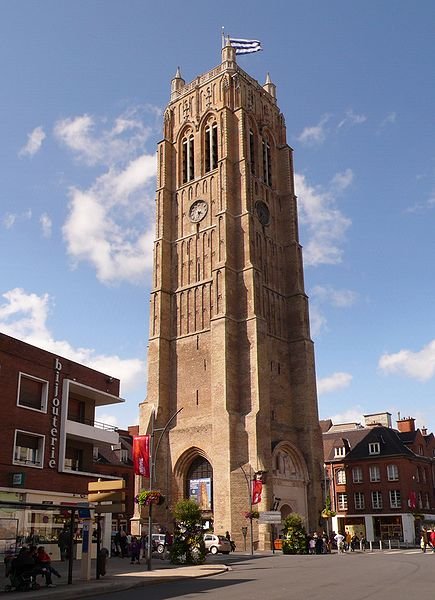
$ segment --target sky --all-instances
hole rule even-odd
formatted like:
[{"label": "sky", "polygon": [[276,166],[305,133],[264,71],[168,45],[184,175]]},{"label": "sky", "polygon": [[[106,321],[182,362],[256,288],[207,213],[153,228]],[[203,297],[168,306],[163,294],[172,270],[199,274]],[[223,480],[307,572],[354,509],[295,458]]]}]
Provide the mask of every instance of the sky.
[{"label": "sky", "polygon": [[430,0],[354,0],[269,0],[207,2],[203,0],[152,2],[141,0],[0,0],[0,331],[121,379],[122,406],[99,409],[98,419],[122,427],[138,423],[138,404],[146,398],[148,311],[151,276],[157,143],[162,138],[162,114],[169,100],[170,82],[178,66],[186,83],[220,64],[221,28],[230,36],[261,40],[264,51],[237,58],[240,66],[263,85],[267,72],[277,87],[278,104],[286,119],[288,144],[294,149],[295,177],[312,334],[315,350],[320,419],[332,418],[335,423],[361,421],[363,414],[390,411],[394,426],[398,415],[416,417],[416,425],[435,432],[435,234],[435,86],[434,79],[435,3]]}]

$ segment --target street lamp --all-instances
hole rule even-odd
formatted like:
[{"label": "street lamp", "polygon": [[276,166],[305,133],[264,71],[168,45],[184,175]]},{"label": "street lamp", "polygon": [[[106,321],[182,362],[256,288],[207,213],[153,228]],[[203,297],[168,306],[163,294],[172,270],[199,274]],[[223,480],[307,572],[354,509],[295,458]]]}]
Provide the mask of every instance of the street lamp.
[{"label": "street lamp", "polygon": [[[155,418],[155,409],[153,408],[151,415],[151,426],[150,437],[149,456],[150,466],[149,489],[152,490],[153,486],[153,480],[155,480],[156,461],[158,449],[164,434],[173,420],[181,411],[183,408],[182,406],[177,412],[172,415],[163,428],[154,428]],[[149,504],[148,529],[147,565],[147,571],[153,570],[151,562],[152,556],[152,503]],[[154,436],[156,432],[161,432],[160,436],[154,448]]]},{"label": "street lamp", "polygon": [[[248,494],[250,510],[250,513],[252,513],[252,487],[251,482],[252,482],[251,478],[252,470],[250,463],[249,466],[249,471],[250,469],[249,478],[242,465],[239,466],[242,471],[246,481],[248,490]],[[253,543],[253,529],[252,516],[250,516],[250,552],[252,556],[254,554]]]}]

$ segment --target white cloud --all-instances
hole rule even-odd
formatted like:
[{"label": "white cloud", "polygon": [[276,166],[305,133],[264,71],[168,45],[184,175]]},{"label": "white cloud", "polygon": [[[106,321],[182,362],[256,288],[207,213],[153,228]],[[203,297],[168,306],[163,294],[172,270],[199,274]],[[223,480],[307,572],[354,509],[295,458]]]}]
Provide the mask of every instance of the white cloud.
[{"label": "white cloud", "polygon": [[[104,127],[93,117],[86,115],[65,119],[55,125],[55,136],[81,160],[90,165],[100,165],[105,167],[88,189],[70,188],[68,214],[62,229],[68,252],[75,266],[82,261],[87,262],[95,268],[98,280],[105,283],[124,281],[135,282],[141,281],[147,269],[151,268],[154,232],[154,204],[152,200],[154,195],[157,166],[155,153],[147,154],[144,147],[152,129],[144,125],[138,110],[131,110],[114,119],[113,126],[104,121]],[[154,107],[145,107],[156,116],[161,113]]]},{"label": "white cloud", "polygon": [[3,226],[7,229],[12,229],[18,221],[30,220],[32,217],[32,213],[31,209],[28,209],[23,212],[19,214],[8,213],[3,217],[2,222]]},{"label": "white cloud", "polygon": [[319,336],[324,329],[326,329],[327,320],[324,314],[321,310],[319,306],[314,302],[310,302],[309,308],[310,320],[310,331],[313,338]]},{"label": "white cloud", "polygon": [[2,223],[3,221],[3,226],[7,229],[11,229],[14,225],[16,221],[18,215],[10,213],[7,213],[3,218]]},{"label": "white cloud", "polygon": [[295,174],[295,186],[298,197],[300,225],[306,228],[307,237],[308,241],[304,245],[304,263],[308,266],[317,266],[321,264],[339,264],[342,260],[342,250],[340,246],[343,243],[346,231],[351,224],[351,220],[347,217],[337,208],[335,197],[330,191],[315,188],[308,183],[304,175]]},{"label": "white cloud", "polygon": [[338,191],[343,191],[350,186],[353,180],[353,171],[349,168],[344,171],[345,172],[335,174],[331,181],[331,186]]},{"label": "white cloud", "polygon": [[364,416],[362,411],[360,407],[356,406],[357,407],[350,408],[342,413],[338,413],[329,417],[332,421],[334,425],[337,425],[347,423],[357,423],[364,424]]},{"label": "white cloud", "polygon": [[46,136],[45,132],[41,126],[34,129],[28,136],[28,140],[25,146],[22,147],[18,153],[20,157],[25,156],[33,156],[39,151]]},{"label": "white cloud", "polygon": [[383,128],[388,125],[396,123],[397,115],[397,113],[395,112],[391,112],[383,119],[380,125],[381,128]]},{"label": "white cloud", "polygon": [[349,387],[351,383],[352,379],[352,375],[348,373],[342,372],[336,372],[328,377],[322,378],[317,381],[317,387],[319,395],[326,394]]},{"label": "white cloud", "polygon": [[321,119],[317,125],[307,127],[306,126],[296,139],[303,144],[310,145],[319,145],[323,143],[326,138],[326,124],[331,116],[325,114]]},{"label": "white cloud", "polygon": [[351,126],[360,124],[364,123],[367,119],[366,115],[358,114],[354,113],[352,109],[347,110],[344,118],[338,123],[338,128],[345,126]]},{"label": "white cloud", "polygon": [[435,340],[433,340],[416,353],[410,350],[403,349],[396,353],[389,354],[385,353],[380,357],[378,365],[381,370],[388,374],[399,374],[421,381],[427,381],[433,377],[435,373]]},{"label": "white cloud", "polygon": [[3,333],[49,351],[117,378],[121,380],[122,393],[135,390],[143,386],[145,378],[145,362],[137,358],[123,359],[116,355],[105,355],[96,353],[95,349],[85,348],[75,348],[68,342],[64,340],[55,340],[47,326],[47,321],[53,302],[48,293],[41,296],[33,293],[27,293],[22,289],[16,288],[2,294],[4,301],[0,306],[0,328]]},{"label": "white cloud", "polygon": [[39,220],[42,229],[42,233],[45,238],[47,238],[51,237],[52,227],[52,221],[50,217],[50,216],[45,213],[42,213]]},{"label": "white cloud", "polygon": [[107,127],[107,121],[87,114],[66,118],[57,122],[54,127],[54,134],[57,140],[73,152],[77,159],[91,166],[98,165],[108,166],[128,160],[141,149],[152,131],[152,127],[144,125],[142,115],[143,109],[154,116],[158,116],[162,113],[155,107],[148,106],[131,109],[122,115],[114,119],[113,127]]},{"label": "white cloud", "polygon": [[327,303],[338,308],[346,308],[354,305],[358,297],[358,293],[345,289],[336,289],[329,285],[318,285],[313,287],[310,294],[314,301],[317,302]]}]

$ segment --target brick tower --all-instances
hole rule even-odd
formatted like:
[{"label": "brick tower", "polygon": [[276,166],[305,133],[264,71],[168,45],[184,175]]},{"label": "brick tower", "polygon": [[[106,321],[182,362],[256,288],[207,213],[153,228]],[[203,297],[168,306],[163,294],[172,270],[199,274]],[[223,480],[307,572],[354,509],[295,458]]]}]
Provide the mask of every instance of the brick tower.
[{"label": "brick tower", "polygon": [[[263,87],[236,64],[235,51],[227,40],[220,65],[186,85],[178,69],[171,85],[171,98],[164,115],[164,139],[159,143],[153,278],[151,293],[147,399],[140,406],[140,432],[148,431],[151,411],[155,410],[156,427],[161,429],[180,408],[161,441],[156,459],[156,486],[166,494],[167,504],[156,511],[155,519],[163,525],[171,523],[170,506],[181,497],[195,497],[201,506],[205,520],[213,520],[215,533],[230,531],[241,547],[242,529],[247,523],[244,513],[250,508],[249,487],[253,473],[263,472],[264,486],[259,511],[269,511],[278,497],[283,518],[292,510],[305,515],[307,528],[317,527],[322,503],[321,492],[322,443],[318,420],[313,344],[310,338],[308,300],[304,290],[302,256],[299,241],[291,148],[287,144],[284,118],[276,104],[276,88],[268,76]],[[254,540],[257,547],[269,547],[270,526],[254,524]]]}]

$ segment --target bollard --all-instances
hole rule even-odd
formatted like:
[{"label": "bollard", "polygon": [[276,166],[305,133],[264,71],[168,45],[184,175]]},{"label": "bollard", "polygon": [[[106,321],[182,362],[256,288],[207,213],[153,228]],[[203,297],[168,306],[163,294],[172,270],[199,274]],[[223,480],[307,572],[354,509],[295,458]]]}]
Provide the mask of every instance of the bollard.
[{"label": "bollard", "polygon": [[361,539],[359,543],[360,547],[360,551],[363,551],[363,543]]},{"label": "bollard", "polygon": [[382,550],[383,549],[382,546],[382,540],[380,540],[379,543],[379,549]]},{"label": "bollard", "polygon": [[391,550],[392,549],[391,546],[391,541],[389,538],[388,543],[388,549]]},{"label": "bollard", "polygon": [[369,549],[371,553],[373,551],[372,542],[370,539],[369,544]]}]

